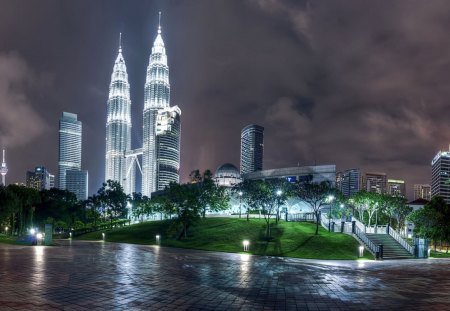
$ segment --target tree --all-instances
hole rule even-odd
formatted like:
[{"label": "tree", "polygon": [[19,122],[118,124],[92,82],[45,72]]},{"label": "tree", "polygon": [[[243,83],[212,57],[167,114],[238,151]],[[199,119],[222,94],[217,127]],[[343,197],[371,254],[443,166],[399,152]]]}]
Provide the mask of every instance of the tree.
[{"label": "tree", "polygon": [[[17,217],[18,222],[17,229],[18,235],[25,235],[27,227],[33,227],[33,218],[34,212],[36,205],[40,203],[40,199],[39,192],[35,189],[17,185],[8,185],[7,190],[14,194],[17,199],[16,203],[17,205],[14,209],[15,213],[12,215],[13,219],[12,221],[14,225],[15,223],[14,218]],[[13,225],[11,230],[15,230],[15,226]]]},{"label": "tree", "polygon": [[407,218],[415,224],[414,232],[417,234],[434,241],[435,250],[436,248],[437,241],[441,241],[447,242],[447,253],[448,251],[448,243],[450,243],[450,208],[449,206],[442,197],[436,196],[438,197],[433,197],[431,201],[425,205],[423,209],[420,209],[411,213]]},{"label": "tree", "polygon": [[118,181],[108,180],[105,184],[104,182],[102,186],[98,191],[98,195],[100,200],[105,207],[105,211],[110,220],[110,225],[112,229],[113,224],[113,220],[119,218],[125,218],[127,215],[127,206],[128,196],[124,192],[122,187]]},{"label": "tree", "polygon": [[407,202],[406,198],[400,197],[392,197],[389,201],[391,205],[393,208],[393,214],[397,222],[397,230],[403,230],[401,229],[405,227],[405,222],[407,217],[413,210],[413,208],[408,205],[407,206]]},{"label": "tree", "polygon": [[36,221],[42,225],[45,223],[48,218],[52,218],[56,220],[61,220],[73,226],[76,220],[85,220],[86,217],[85,212],[84,205],[77,201],[76,195],[70,191],[53,188],[48,190],[44,189],[40,191],[40,203],[36,206],[35,215]]},{"label": "tree", "polygon": [[368,192],[363,190],[358,192],[351,197],[352,203],[355,207],[358,213],[358,217],[361,222],[365,223],[364,217],[364,213],[367,212],[368,216],[368,226],[371,226],[371,221],[374,215],[379,211],[383,201],[383,197],[379,194],[372,192]]},{"label": "tree", "polygon": [[315,234],[318,235],[320,218],[320,211],[324,205],[328,204],[328,197],[336,192],[331,186],[330,183],[325,181],[320,183],[315,183],[307,181],[301,181],[297,183],[297,186],[294,192],[298,199],[306,204],[311,208],[315,215],[316,219],[316,229]]},{"label": "tree", "polygon": [[[272,214],[278,215],[277,210],[280,205],[284,204],[290,194],[289,185],[284,179],[272,179],[268,180],[246,180],[244,181],[234,188],[234,192],[238,191],[242,191],[242,198],[247,204],[250,207],[261,211],[264,217],[266,224],[266,238],[270,240],[271,234],[271,226],[270,222]],[[276,193],[280,190],[279,194]]]},{"label": "tree", "polygon": [[200,174],[198,169],[190,173],[191,182],[195,183],[197,191],[198,199],[200,206],[201,214],[204,219],[207,211],[216,212],[222,211],[228,208],[229,197],[226,192],[226,188],[222,186],[216,184],[213,179],[213,175],[211,171],[207,170],[202,174]]},{"label": "tree", "polygon": [[178,238],[187,237],[188,228],[200,217],[200,205],[196,191],[193,185],[186,184],[182,185],[171,182],[162,195],[165,199],[161,201],[164,205],[163,207],[167,214],[175,214],[177,223],[181,224],[182,230]]}]

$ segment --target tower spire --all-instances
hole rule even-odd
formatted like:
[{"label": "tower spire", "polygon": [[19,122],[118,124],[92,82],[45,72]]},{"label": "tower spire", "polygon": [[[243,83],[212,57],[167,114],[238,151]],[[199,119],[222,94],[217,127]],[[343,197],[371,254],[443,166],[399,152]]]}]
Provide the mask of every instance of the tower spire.
[{"label": "tower spire", "polygon": [[122,36],[122,34],[120,31],[119,36],[119,52],[122,52],[121,42],[122,38],[121,40]]},{"label": "tower spire", "polygon": [[8,170],[5,159],[5,149],[3,149],[3,158],[0,169],[0,173],[2,178],[2,185],[5,186],[6,186],[5,182],[5,178],[8,171]]},{"label": "tower spire", "polygon": [[159,12],[159,16],[158,29],[158,34],[161,34],[161,23],[160,25],[161,17],[161,12]]}]

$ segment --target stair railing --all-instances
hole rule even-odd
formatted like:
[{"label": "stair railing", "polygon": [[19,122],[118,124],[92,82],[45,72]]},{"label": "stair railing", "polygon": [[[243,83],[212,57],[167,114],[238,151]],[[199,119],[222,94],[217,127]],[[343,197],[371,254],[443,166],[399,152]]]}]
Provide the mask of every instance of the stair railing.
[{"label": "stair railing", "polygon": [[401,234],[397,233],[394,229],[392,229],[389,225],[388,234],[392,237],[404,248],[412,255],[415,255],[414,248],[413,246],[412,246],[399,235]]},{"label": "stair railing", "polygon": [[355,226],[360,230],[365,233],[366,231],[366,226],[357,219],[358,218],[352,217],[352,221],[356,222],[355,223]]},{"label": "stair railing", "polygon": [[378,257],[380,253],[379,250],[379,246],[372,242],[367,236],[364,231],[360,229],[356,223],[355,222],[354,231],[355,232],[353,232],[358,239],[368,248],[371,253],[377,257]]}]

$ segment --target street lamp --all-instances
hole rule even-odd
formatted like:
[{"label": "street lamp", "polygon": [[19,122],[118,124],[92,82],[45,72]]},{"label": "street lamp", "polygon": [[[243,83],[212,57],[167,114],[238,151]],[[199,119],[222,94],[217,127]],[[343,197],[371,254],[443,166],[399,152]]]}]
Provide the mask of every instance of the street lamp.
[{"label": "street lamp", "polygon": [[278,222],[280,217],[279,216],[280,210],[279,212],[280,201],[280,197],[282,194],[282,190],[278,189],[276,192],[277,198],[277,211],[276,222]]},{"label": "street lamp", "polygon": [[239,205],[239,218],[241,218],[241,201],[243,193],[244,192],[240,191],[238,192],[240,204]]},{"label": "street lamp", "polygon": [[331,205],[332,201],[336,198],[332,195],[328,195],[327,200],[329,204],[329,212],[328,219],[329,217],[328,229],[330,233],[331,231],[331,207],[332,209]]}]

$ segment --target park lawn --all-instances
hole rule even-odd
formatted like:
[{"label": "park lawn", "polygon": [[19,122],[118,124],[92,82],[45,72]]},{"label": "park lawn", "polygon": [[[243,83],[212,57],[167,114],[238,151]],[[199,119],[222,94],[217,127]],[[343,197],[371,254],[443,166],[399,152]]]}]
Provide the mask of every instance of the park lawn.
[{"label": "park lawn", "polygon": [[20,241],[17,240],[17,237],[13,237],[4,235],[0,235],[0,243],[4,244],[19,245],[31,245],[31,243],[28,243]]},{"label": "park lawn", "polygon": [[433,249],[430,253],[430,257],[433,258],[450,258],[450,251],[449,253],[433,251]]},{"label": "park lawn", "polygon": [[[106,241],[149,245],[156,244],[155,235],[161,235],[160,245],[165,246],[215,251],[239,253],[243,252],[243,240],[247,240],[251,243],[249,253],[257,255],[278,256],[317,259],[358,259],[357,252],[359,244],[354,238],[346,234],[330,233],[319,226],[319,235],[315,235],[315,224],[303,222],[288,222],[282,221],[277,225],[272,221],[272,240],[268,243],[264,238],[266,228],[264,219],[251,219],[248,223],[245,218],[207,218],[200,220],[188,230],[188,237],[181,240],[176,240],[177,232],[171,225],[172,221],[154,221],[137,224],[126,227],[105,231]],[[77,237],[77,239],[88,240],[102,240],[102,232],[94,232]],[[366,250],[364,258],[373,259],[372,255]]]}]

